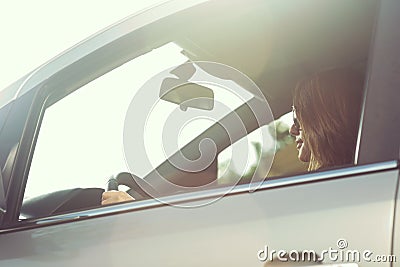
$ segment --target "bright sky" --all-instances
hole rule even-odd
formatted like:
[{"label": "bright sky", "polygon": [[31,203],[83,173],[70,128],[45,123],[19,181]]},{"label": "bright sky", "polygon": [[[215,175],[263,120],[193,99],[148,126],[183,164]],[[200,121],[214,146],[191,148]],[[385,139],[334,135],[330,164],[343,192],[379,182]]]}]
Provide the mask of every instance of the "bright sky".
[{"label": "bright sky", "polygon": [[13,1],[3,1],[0,14],[0,31],[1,35],[0,56],[0,91],[21,77],[55,56],[89,36],[110,25],[145,8],[165,1],[161,0],[115,0],[111,1],[79,0],[58,1],[50,0],[17,0]]}]

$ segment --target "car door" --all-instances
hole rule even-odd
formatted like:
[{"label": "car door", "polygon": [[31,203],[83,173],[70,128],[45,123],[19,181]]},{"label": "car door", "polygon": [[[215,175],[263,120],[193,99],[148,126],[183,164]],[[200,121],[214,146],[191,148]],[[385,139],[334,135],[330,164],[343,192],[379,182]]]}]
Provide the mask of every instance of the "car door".
[{"label": "car door", "polygon": [[[399,46],[394,45],[387,51],[384,44],[399,42],[390,32],[399,18],[397,2],[371,2],[366,11],[374,13],[372,43],[361,47],[368,47],[365,95],[356,164],[318,172],[284,174],[267,179],[254,188],[245,183],[216,187],[108,206],[98,206],[43,216],[24,218],[21,209],[26,198],[71,187],[103,187],[108,179],[106,174],[132,170],[125,164],[121,146],[126,111],[142,84],[161,71],[183,63],[196,56],[213,55],[198,52],[208,47],[206,42],[200,49],[187,44],[194,40],[190,38],[171,43],[192,16],[204,17],[205,11],[210,12],[210,6],[194,1],[172,1],[131,18],[103,32],[45,66],[20,94],[16,101],[21,121],[15,128],[4,128],[0,138],[16,139],[16,147],[5,195],[7,205],[0,234],[0,263],[5,266],[56,266],[86,265],[113,266],[125,265],[146,266],[271,266],[281,264],[320,265],[324,264],[358,266],[391,266],[398,247],[393,235],[398,223],[394,221],[399,174],[398,157],[398,142],[396,138],[384,138],[380,132],[397,132],[399,124],[394,112],[388,112],[398,99],[398,93],[393,92],[398,80],[389,74],[394,72],[395,64],[385,64],[388,53],[396,53]],[[158,150],[155,140],[164,138],[156,134],[166,108],[158,110],[154,109],[155,118],[147,141],[151,151]],[[271,109],[281,115],[290,107],[290,96],[278,99],[289,92],[282,89],[283,94],[277,93],[270,99]],[[172,155],[156,154],[150,163],[151,167],[137,172],[138,176],[144,177]],[[194,126],[198,131],[184,138],[183,146],[209,127],[211,123],[202,121]],[[275,8],[279,18],[292,9],[271,0],[269,8]],[[249,62],[232,54],[224,55],[222,50],[221,59],[228,61],[232,55],[232,65]],[[265,4],[254,0],[254,8],[249,4],[238,4],[242,9],[241,15]],[[275,74],[297,79],[297,72],[288,67]],[[231,3],[211,1],[211,8],[225,7]],[[379,122],[379,132],[375,133],[376,113],[387,119]],[[225,101],[230,95],[215,93],[214,101]],[[218,176],[213,165],[202,174]],[[340,10],[345,1],[337,1],[332,6]],[[233,101],[231,111],[245,104]],[[177,28],[171,34],[164,29],[173,25]],[[283,88],[288,84],[277,79],[272,79]],[[221,14],[221,20],[238,20],[238,16],[224,18]],[[143,66],[150,66],[152,72],[146,73]],[[125,73],[130,78],[125,82],[121,73]],[[194,47],[191,52],[180,47]],[[383,95],[378,102],[376,94]],[[11,115],[9,125],[14,122]]]},{"label": "car door", "polygon": [[[341,264],[357,262],[358,256],[351,251],[361,252],[360,266],[373,265],[377,255],[391,255],[392,222],[394,205],[393,199],[395,194],[398,176],[397,165],[393,162],[373,165],[346,169],[314,175],[305,175],[268,183],[254,193],[248,193],[248,188],[238,188],[228,196],[215,203],[192,209],[182,208],[166,205],[160,207],[158,202],[154,201],[101,208],[95,211],[74,214],[46,220],[40,220],[35,227],[1,234],[2,244],[10,244],[2,249],[2,263],[8,266],[34,265],[43,266],[65,266],[73,264],[95,264],[100,266],[126,264],[135,264],[141,266],[178,266],[183,265],[202,266],[234,265],[261,266],[266,259],[278,261],[278,252],[282,250],[291,253],[307,251],[314,251],[318,254],[317,259],[323,259],[323,263]],[[175,201],[188,201],[192,204],[205,204],[197,199],[207,197],[200,194],[194,194]],[[378,187],[380,194],[375,194]],[[290,254],[295,258],[297,254]]]}]

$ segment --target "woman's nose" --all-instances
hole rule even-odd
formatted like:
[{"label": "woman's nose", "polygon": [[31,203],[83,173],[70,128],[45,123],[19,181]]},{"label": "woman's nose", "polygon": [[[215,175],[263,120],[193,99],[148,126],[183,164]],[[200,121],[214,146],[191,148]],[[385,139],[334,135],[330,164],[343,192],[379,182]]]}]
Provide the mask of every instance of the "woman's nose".
[{"label": "woman's nose", "polygon": [[293,136],[297,136],[299,135],[299,131],[295,125],[294,123],[293,123],[289,130],[289,133]]}]

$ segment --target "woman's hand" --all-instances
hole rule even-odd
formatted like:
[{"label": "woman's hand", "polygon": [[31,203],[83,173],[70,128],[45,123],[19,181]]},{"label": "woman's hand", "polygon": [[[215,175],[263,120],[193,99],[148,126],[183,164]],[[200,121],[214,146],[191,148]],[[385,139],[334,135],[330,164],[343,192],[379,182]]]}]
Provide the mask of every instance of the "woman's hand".
[{"label": "woman's hand", "polygon": [[111,190],[113,191],[108,191],[103,193],[102,196],[102,200],[101,205],[105,205],[110,204],[123,202],[135,200],[134,198],[127,193],[123,191],[119,191]]}]

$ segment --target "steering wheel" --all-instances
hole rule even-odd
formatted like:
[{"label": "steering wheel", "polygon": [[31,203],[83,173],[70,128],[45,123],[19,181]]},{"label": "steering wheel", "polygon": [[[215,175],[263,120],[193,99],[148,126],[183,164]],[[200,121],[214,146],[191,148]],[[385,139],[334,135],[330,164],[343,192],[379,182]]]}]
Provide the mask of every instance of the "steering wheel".
[{"label": "steering wheel", "polygon": [[108,180],[107,185],[107,191],[115,190],[118,191],[118,185],[124,185],[129,187],[128,193],[133,196],[136,200],[143,199],[148,199],[153,198],[161,194],[155,189],[146,181],[130,173],[126,172],[121,172],[116,177],[112,177]]}]

